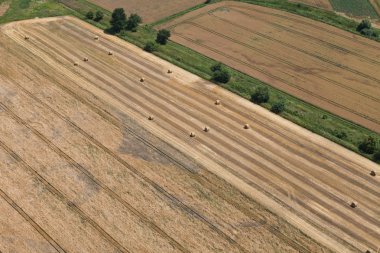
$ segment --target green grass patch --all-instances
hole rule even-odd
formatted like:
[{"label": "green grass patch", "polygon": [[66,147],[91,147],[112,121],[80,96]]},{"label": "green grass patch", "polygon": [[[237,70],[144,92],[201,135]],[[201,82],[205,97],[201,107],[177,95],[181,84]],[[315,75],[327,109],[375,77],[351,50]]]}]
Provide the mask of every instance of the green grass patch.
[{"label": "green grass patch", "polygon": [[368,17],[370,17],[377,18],[378,16],[375,10],[371,4],[368,0],[330,0],[331,3],[333,7],[336,11],[345,13],[351,16]]}]

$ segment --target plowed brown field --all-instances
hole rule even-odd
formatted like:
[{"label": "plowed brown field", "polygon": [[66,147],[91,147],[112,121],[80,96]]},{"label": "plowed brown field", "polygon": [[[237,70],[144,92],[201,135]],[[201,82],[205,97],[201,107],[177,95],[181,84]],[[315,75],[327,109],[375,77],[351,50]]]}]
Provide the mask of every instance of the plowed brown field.
[{"label": "plowed brown field", "polygon": [[[362,252],[376,249],[380,244],[380,190],[379,177],[369,176],[371,170],[380,171],[379,166],[329,141],[307,131],[239,97],[112,36],[108,36],[91,26],[73,18],[52,18],[7,24],[0,28],[0,203],[0,252],[270,252],[331,252]],[[349,206],[351,201],[358,201],[358,207],[354,209]],[[222,100],[221,106],[213,104],[216,99]],[[245,122],[251,125],[250,129],[243,129]],[[270,212],[256,204],[253,200],[265,206]],[[209,133],[202,130],[204,126],[210,127]],[[196,136],[191,139],[190,132],[194,132]],[[173,70],[172,74],[166,73],[169,68]],[[150,114],[155,120],[147,120]],[[316,243],[305,234],[323,245]]]},{"label": "plowed brown field", "polygon": [[132,13],[136,13],[140,15],[143,19],[143,23],[150,23],[161,19],[187,9],[204,2],[203,0],[139,0],[115,0],[111,1],[107,0],[91,0],[89,1],[104,8],[108,10],[112,11],[116,8],[123,7],[128,14]]},{"label": "plowed brown field", "polygon": [[380,68],[380,44],[324,24],[320,23],[298,16],[280,11],[243,3],[229,2],[224,2],[199,9],[163,26],[171,28],[173,34],[172,39],[197,51],[268,83],[273,86],[342,117],[380,133]]}]

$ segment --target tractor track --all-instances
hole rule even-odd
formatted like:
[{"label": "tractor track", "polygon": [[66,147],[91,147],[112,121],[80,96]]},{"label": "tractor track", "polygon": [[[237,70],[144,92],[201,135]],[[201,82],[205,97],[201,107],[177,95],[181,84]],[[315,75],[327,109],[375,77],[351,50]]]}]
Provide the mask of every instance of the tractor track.
[{"label": "tractor track", "polygon": [[[18,213],[39,233],[57,252],[63,253],[67,252],[48,234],[30,217],[21,207],[17,205],[17,203],[10,198],[1,188],[0,191],[0,196]],[[0,145],[8,154],[12,155],[5,147],[1,141],[0,140]],[[16,159],[18,158],[14,157],[12,158]]]}]

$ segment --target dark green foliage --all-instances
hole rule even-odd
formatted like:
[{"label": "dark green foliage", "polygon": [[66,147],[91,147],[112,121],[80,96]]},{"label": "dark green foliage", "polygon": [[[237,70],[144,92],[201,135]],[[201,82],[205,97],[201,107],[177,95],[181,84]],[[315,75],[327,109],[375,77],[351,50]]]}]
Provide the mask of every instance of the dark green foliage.
[{"label": "dark green foliage", "polygon": [[366,36],[369,37],[378,37],[378,34],[373,29],[369,29],[365,28],[366,29],[362,29],[360,32],[361,34]]},{"label": "dark green foliage", "polygon": [[132,15],[128,18],[126,26],[126,29],[130,31],[135,30],[135,32],[138,26],[142,21],[142,19],[139,15],[135,14],[130,14]]},{"label": "dark green foliage", "polygon": [[368,154],[373,154],[375,152],[376,146],[376,140],[372,137],[371,136],[367,138],[360,143],[358,147],[361,152]]},{"label": "dark green foliage", "polygon": [[379,150],[374,154],[373,158],[375,162],[380,162],[380,150]]},{"label": "dark green foliage", "polygon": [[95,14],[95,16],[94,20],[97,22],[101,21],[103,19],[104,15],[104,13],[103,12],[98,10]]},{"label": "dark green foliage", "polygon": [[205,3],[206,4],[212,3],[211,2],[211,0],[206,0]]},{"label": "dark green foliage", "polygon": [[371,22],[367,19],[363,20],[362,20],[360,24],[359,24],[356,29],[359,33],[360,32],[364,29],[371,29],[372,27],[372,26]]},{"label": "dark green foliage", "polygon": [[343,131],[341,131],[335,130],[333,133],[334,136],[340,139],[344,139],[347,138],[347,134]]},{"label": "dark green foliage", "polygon": [[220,83],[228,83],[231,77],[230,73],[227,70],[223,69],[222,70],[218,70],[214,72],[213,71],[212,80],[213,80]]},{"label": "dark green foliage", "polygon": [[157,33],[156,42],[162,45],[164,45],[168,42],[167,41],[171,35],[170,31],[165,29],[162,29]]},{"label": "dark green foliage", "polygon": [[125,12],[123,8],[117,8],[113,11],[112,16],[110,23],[112,27],[111,26],[111,31],[114,33],[119,33],[125,27],[126,23],[126,16]]},{"label": "dark green foliage", "polygon": [[219,71],[223,70],[222,69],[222,65],[220,62],[212,66],[210,67],[212,68],[210,68],[212,72]]},{"label": "dark green foliage", "polygon": [[158,48],[156,43],[152,41],[149,41],[149,43],[148,41],[144,47],[144,50],[148,52],[153,52],[157,50],[157,48]]},{"label": "dark green foliage", "polygon": [[258,104],[265,103],[269,101],[269,91],[267,87],[257,87],[255,91],[251,96],[251,101]]},{"label": "dark green foliage", "polygon": [[278,114],[284,111],[285,109],[285,102],[281,100],[276,102],[272,105],[272,106],[270,110],[275,113]]},{"label": "dark green foliage", "polygon": [[86,18],[92,20],[94,17],[94,13],[92,11],[88,11],[86,14]]}]

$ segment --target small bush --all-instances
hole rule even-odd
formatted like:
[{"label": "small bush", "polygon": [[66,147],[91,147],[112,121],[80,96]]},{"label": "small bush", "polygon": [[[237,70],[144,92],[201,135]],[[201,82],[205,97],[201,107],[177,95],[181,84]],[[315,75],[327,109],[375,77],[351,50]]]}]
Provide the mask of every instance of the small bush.
[{"label": "small bush", "polygon": [[269,91],[267,87],[258,87],[255,91],[251,96],[251,101],[258,104],[265,103],[269,101]]},{"label": "small bush", "polygon": [[153,52],[157,50],[157,48],[158,48],[156,43],[152,41],[149,42],[148,41],[144,47],[144,50],[148,52]]},{"label": "small bush", "polygon": [[101,21],[103,19],[104,15],[102,11],[97,11],[95,14],[95,18],[93,19],[97,22]]},{"label": "small bush", "polygon": [[226,70],[222,69],[223,70],[218,70],[214,72],[213,73],[212,80],[213,80],[220,83],[228,83],[231,77],[230,73]]},{"label": "small bush", "polygon": [[359,32],[363,35],[370,37],[378,37],[378,34],[373,29],[369,29],[365,28],[363,29]]},{"label": "small bush", "polygon": [[206,0],[205,3],[206,4],[212,3],[211,2],[211,0]]},{"label": "small bush", "polygon": [[375,152],[376,146],[376,140],[372,137],[371,136],[367,138],[360,143],[358,147],[361,152],[368,154],[373,154]]},{"label": "small bush", "polygon": [[344,139],[347,138],[347,134],[343,131],[338,131],[336,129],[333,133],[334,136],[340,139]]},{"label": "small bush", "polygon": [[94,13],[92,11],[88,11],[86,14],[86,18],[92,20],[94,17]]},{"label": "small bush", "polygon": [[380,161],[380,150],[379,150],[374,154],[373,159],[374,161],[379,163]]},{"label": "small bush", "polygon": [[278,114],[284,111],[285,109],[285,102],[283,101],[279,101],[275,103],[274,103],[271,108],[270,110],[274,113]]},{"label": "small bush", "polygon": [[360,24],[359,24],[356,29],[359,33],[360,32],[364,29],[372,29],[372,26],[371,22],[367,19],[363,20],[362,20]]},{"label": "small bush", "polygon": [[161,29],[157,34],[156,41],[158,43],[162,45],[168,44],[167,43],[167,42],[169,38],[171,35],[170,31],[165,29]]},{"label": "small bush", "polygon": [[219,61],[219,63],[214,64],[216,65],[211,66],[211,68],[210,68],[212,72],[221,71],[222,69],[222,65]]}]

